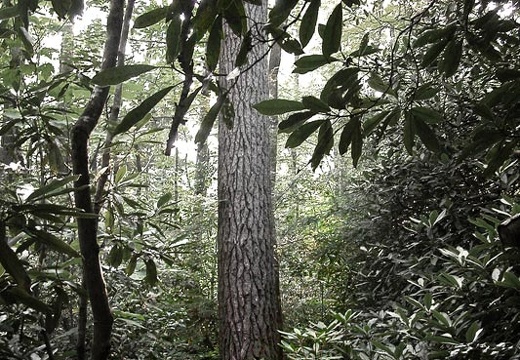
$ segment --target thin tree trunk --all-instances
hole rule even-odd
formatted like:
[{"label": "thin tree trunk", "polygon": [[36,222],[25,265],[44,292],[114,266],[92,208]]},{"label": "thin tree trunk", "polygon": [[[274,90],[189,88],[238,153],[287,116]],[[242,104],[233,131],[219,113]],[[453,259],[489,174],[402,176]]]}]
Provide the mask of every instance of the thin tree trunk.
[{"label": "thin tree trunk", "polygon": [[[274,252],[274,226],[272,212],[270,145],[270,120],[252,109],[252,105],[268,98],[268,71],[266,58],[259,59],[266,51],[265,45],[258,45],[250,54],[251,62],[258,61],[253,68],[238,78],[235,86],[228,95],[235,111],[234,126],[230,129],[221,120],[219,128],[219,183],[218,188],[219,204],[218,261],[218,290],[220,325],[220,344],[221,358],[227,360],[262,359],[276,360],[282,358],[279,331],[281,324],[277,273]],[[221,73],[232,72],[240,40],[226,27],[221,62]],[[245,5],[250,21],[261,23],[266,21],[267,4],[265,0],[263,6]],[[224,80],[222,86],[229,87]]]},{"label": "thin tree trunk", "polygon": [[[113,321],[99,258],[99,246],[97,242],[97,219],[93,217],[78,217],[77,221],[78,229],[78,235],[83,262],[86,287],[89,295],[94,321],[94,333],[92,345],[91,359],[95,360],[108,358],[110,351],[110,341]],[[71,139],[73,173],[79,176],[75,184],[74,196],[76,207],[91,215],[95,215],[90,192],[90,182],[88,148],[89,138],[98,121],[109,93],[109,87],[102,88],[95,87],[91,97],[82,114],[72,128]],[[101,69],[113,68],[116,64],[123,20],[124,0],[112,0],[107,20],[107,38],[104,49],[104,57]]]}]

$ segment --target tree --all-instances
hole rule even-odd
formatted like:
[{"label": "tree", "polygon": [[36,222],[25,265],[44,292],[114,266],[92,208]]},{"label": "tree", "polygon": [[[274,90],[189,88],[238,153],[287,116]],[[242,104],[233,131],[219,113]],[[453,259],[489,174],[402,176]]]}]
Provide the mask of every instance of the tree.
[{"label": "tree", "polygon": [[[221,80],[221,86],[230,91],[228,98],[234,109],[234,117],[227,114],[219,126],[219,149],[218,188],[219,206],[218,259],[218,289],[220,324],[220,348],[222,359],[281,359],[278,330],[282,327],[278,291],[278,276],[274,251],[275,238],[272,208],[270,170],[270,119],[253,111],[252,104],[268,98],[268,71],[264,45],[257,45],[249,55],[252,67],[232,81]],[[241,42],[229,26],[225,26],[221,63],[221,72],[229,75],[235,68],[235,58]],[[245,8],[253,30],[255,25],[265,22],[267,5],[264,0],[261,6],[246,4]],[[260,42],[264,35],[257,31],[253,31],[250,38]]]}]

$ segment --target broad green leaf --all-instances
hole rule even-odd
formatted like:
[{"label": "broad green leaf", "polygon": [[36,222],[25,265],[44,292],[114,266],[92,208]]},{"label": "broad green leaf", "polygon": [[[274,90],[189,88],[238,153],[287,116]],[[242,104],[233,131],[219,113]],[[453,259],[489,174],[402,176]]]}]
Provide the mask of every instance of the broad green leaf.
[{"label": "broad green leaf", "polygon": [[432,335],[427,336],[427,338],[429,341],[436,342],[443,344],[449,344],[454,345],[452,344],[458,345],[459,343],[460,342],[455,339],[454,340],[451,336],[447,336],[450,334],[446,334],[446,336]]},{"label": "broad green leaf", "polygon": [[374,129],[380,124],[382,120],[386,118],[390,111],[386,110],[387,111],[382,111],[380,112],[368,119],[363,122],[363,135],[366,136],[373,132]]},{"label": "broad green leaf", "polygon": [[323,124],[325,120],[317,120],[305,124],[301,126],[292,133],[287,140],[285,147],[288,148],[293,148],[298,146],[302,143],[313,133]]},{"label": "broad green leaf", "polygon": [[151,65],[141,64],[135,64],[133,65],[126,65],[118,67],[106,69],[102,71],[97,74],[92,78],[91,82],[97,85],[102,86],[116,85],[137,76],[150,71],[156,69],[156,67]]},{"label": "broad green leaf", "polygon": [[328,155],[333,146],[334,142],[334,134],[332,126],[330,120],[325,120],[320,127],[318,135],[318,142],[315,148],[312,156],[310,161],[312,169],[316,169],[325,155]]},{"label": "broad green leaf", "polygon": [[19,16],[19,10],[17,6],[13,6],[11,7],[4,7],[1,9],[0,10],[0,20],[3,20]]},{"label": "broad green leaf", "polygon": [[452,322],[449,316],[449,315],[444,312],[436,311],[438,310],[433,309],[432,311],[432,315],[438,320],[441,325],[447,328],[449,328],[452,326]]},{"label": "broad green leaf", "polygon": [[330,107],[319,99],[313,96],[306,96],[302,97],[302,104],[308,109],[316,113],[326,113],[330,111]]},{"label": "broad green leaf", "polygon": [[170,86],[157,92],[146,99],[139,105],[135,108],[128,112],[121,122],[117,125],[113,131],[113,136],[123,133],[127,131],[141,120],[174,88],[174,86]]},{"label": "broad green leaf", "polygon": [[25,203],[27,203],[58,195],[72,191],[74,189],[63,189],[66,185],[78,179],[78,175],[72,175],[74,176],[69,176],[62,179],[52,181],[48,184],[42,187],[37,189],[33,192],[25,199]]},{"label": "broad green leaf", "polygon": [[197,41],[201,40],[206,32],[210,29],[216,20],[217,14],[216,0],[207,0],[199,3],[196,14],[193,20],[193,28],[197,35]]},{"label": "broad green leaf", "polygon": [[60,19],[64,19],[67,15],[71,5],[71,0],[51,0],[52,5],[53,9],[56,13]]},{"label": "broad green leaf", "polygon": [[220,55],[222,34],[222,17],[218,16],[213,24],[209,34],[208,39],[206,46],[206,63],[209,71],[212,72],[217,68],[218,60]]},{"label": "broad green leaf", "polygon": [[407,113],[405,117],[404,137],[404,141],[405,147],[409,154],[413,154],[414,140],[416,132],[415,127],[414,117],[411,113]]},{"label": "broad green leaf", "polygon": [[270,10],[269,15],[269,20],[270,24],[276,27],[280,26],[289,16],[291,12],[291,10],[295,7],[299,0],[285,0],[283,1],[276,1],[274,7]]},{"label": "broad green leaf", "polygon": [[37,241],[45,245],[54,250],[62,253],[72,257],[78,257],[81,255],[67,243],[60,239],[56,236],[46,231],[42,230],[34,229],[35,228],[26,230],[28,234]]},{"label": "broad green leaf", "polygon": [[289,133],[293,131],[298,127],[305,123],[309,119],[313,117],[316,113],[312,111],[306,111],[302,112],[292,113],[287,119],[281,122],[278,126],[279,132],[284,133]]},{"label": "broad green leaf", "polygon": [[397,99],[397,93],[391,88],[389,84],[384,81],[380,76],[375,73],[372,73],[371,76],[368,81],[368,85],[373,89],[384,94],[388,94],[393,96]]},{"label": "broad green leaf", "polygon": [[107,259],[107,263],[112,267],[117,268],[121,265],[123,258],[123,249],[119,246],[116,243],[111,249],[108,255]]},{"label": "broad green leaf", "polygon": [[358,162],[362,154],[363,140],[363,138],[361,130],[361,123],[357,117],[355,118],[357,122],[355,122],[352,134],[351,145],[351,157],[353,162],[353,166],[357,168]]},{"label": "broad green leaf", "polygon": [[115,175],[114,180],[114,182],[117,186],[123,180],[128,171],[126,164],[122,164],[124,165],[120,166]]},{"label": "broad green leaf", "polygon": [[248,54],[252,48],[252,36],[251,31],[247,31],[247,33],[242,37],[242,41],[237,55],[235,61],[235,67],[241,67],[241,66],[246,64],[247,62],[247,56]]},{"label": "broad green leaf", "polygon": [[439,91],[439,89],[432,86],[432,83],[427,83],[418,87],[414,94],[414,100],[426,100],[431,98],[435,96]]},{"label": "broad green leaf", "polygon": [[343,128],[342,132],[340,136],[340,139],[338,147],[339,152],[342,156],[347,151],[352,142],[355,132],[360,131],[360,127],[361,127],[359,118],[353,117]]},{"label": "broad green leaf", "polygon": [[494,146],[489,152],[486,156],[486,168],[483,174],[486,177],[492,176],[511,156],[516,148],[516,142],[511,142],[501,141]]},{"label": "broad green leaf", "polygon": [[271,99],[260,102],[252,106],[260,113],[267,116],[284,114],[288,112],[299,111],[307,108],[300,102],[291,100],[279,99]]},{"label": "broad green leaf", "polygon": [[342,4],[340,3],[335,7],[328,20],[325,26],[323,35],[322,52],[325,57],[330,57],[334,53],[338,52],[340,48],[341,44],[341,38],[343,25],[342,10]]},{"label": "broad green leaf", "polygon": [[[15,252],[9,245],[6,241],[4,235],[0,240],[0,263],[7,272],[11,275],[14,280],[20,287],[25,289],[29,289],[31,285],[31,281],[25,269],[23,264],[20,260]],[[0,230],[5,236],[5,228]],[[0,225],[4,226],[3,221]]]},{"label": "broad green leaf", "polygon": [[334,107],[331,100],[331,95],[337,92],[342,93],[347,89],[354,86],[358,85],[358,68],[343,68],[334,74],[327,82],[323,88],[320,95],[321,100],[329,105]]},{"label": "broad green leaf", "polygon": [[440,72],[444,73],[445,77],[450,77],[454,75],[457,71],[461,60],[463,48],[462,45],[462,41],[457,39],[450,40],[445,49],[441,60],[438,64],[438,68]]},{"label": "broad green leaf", "polygon": [[157,269],[156,265],[153,259],[147,258],[149,259],[145,259],[146,275],[145,280],[148,284],[152,286],[156,284],[158,282]]},{"label": "broad green leaf", "polygon": [[299,43],[300,42],[289,35],[287,34],[283,37],[276,41],[279,45],[285,52],[296,55],[300,55],[304,53],[302,47],[303,46]]},{"label": "broad green leaf", "polygon": [[295,73],[302,74],[312,71],[316,69],[333,61],[338,61],[334,58],[328,58],[323,55],[313,55],[303,56],[298,59],[294,63],[296,67],[293,72]]},{"label": "broad green leaf", "polygon": [[44,313],[52,313],[52,308],[48,305],[33,296],[20,286],[16,286],[4,291],[7,293],[6,295],[13,297],[16,301],[22,303],[27,306],[39,312]]},{"label": "broad green leaf", "polygon": [[437,152],[439,151],[440,147],[438,140],[434,132],[429,125],[419,118],[415,117],[414,120],[416,133],[419,137],[423,143],[430,151]]},{"label": "broad green leaf", "polygon": [[138,255],[137,254],[133,254],[128,263],[125,270],[127,276],[131,276],[134,272],[136,267]]},{"label": "broad green leaf", "polygon": [[228,1],[224,8],[223,15],[228,25],[236,36],[242,36],[247,30],[247,17],[245,11],[243,2],[241,1],[231,0],[233,1]]},{"label": "broad green leaf", "polygon": [[438,28],[424,31],[414,42],[413,45],[415,47],[421,47],[427,44],[439,42],[440,40],[444,40],[446,37],[450,37],[456,29],[456,25],[451,25],[445,28]]},{"label": "broad green leaf", "polygon": [[195,137],[195,143],[204,144],[210,133],[217,117],[224,104],[225,100],[225,96],[219,96],[216,102],[212,106],[202,121],[199,129]]},{"label": "broad green leaf", "polygon": [[166,63],[170,64],[174,63],[181,50],[181,46],[182,38],[181,40],[182,30],[182,26],[183,20],[179,14],[174,14],[168,26],[166,33]]},{"label": "broad green leaf", "polygon": [[302,45],[304,48],[309,43],[315,31],[319,11],[321,3],[321,0],[311,0],[303,16],[300,24],[299,33],[299,38]]},{"label": "broad green leaf", "polygon": [[156,207],[156,208],[160,208],[169,202],[173,197],[172,193],[170,192],[168,192],[160,197],[157,202]]},{"label": "broad green leaf", "polygon": [[435,124],[443,121],[444,119],[442,115],[438,112],[437,111],[427,107],[417,106],[412,108],[411,107],[410,111],[414,116],[420,119],[429,124]]},{"label": "broad green leaf", "polygon": [[160,7],[152,10],[137,17],[134,22],[134,28],[139,29],[148,27],[157,23],[162,20],[166,19],[169,12],[169,5],[164,7]]},{"label": "broad green leaf", "polygon": [[430,46],[430,47],[425,53],[421,62],[421,67],[425,68],[427,67],[434,62],[445,48],[447,44],[448,40],[442,40],[438,42],[437,42]]},{"label": "broad green leaf", "polygon": [[478,337],[482,330],[478,321],[474,321],[467,330],[465,334],[465,338],[467,343],[473,343]]}]

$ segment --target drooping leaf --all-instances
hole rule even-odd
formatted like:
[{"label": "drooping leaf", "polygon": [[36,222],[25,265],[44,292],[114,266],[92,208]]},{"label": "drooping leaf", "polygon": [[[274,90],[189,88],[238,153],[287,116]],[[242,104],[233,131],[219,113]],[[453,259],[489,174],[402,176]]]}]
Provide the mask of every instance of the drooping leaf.
[{"label": "drooping leaf", "polygon": [[252,36],[251,31],[247,31],[245,35],[242,38],[242,40],[239,51],[236,57],[235,62],[235,67],[241,67],[241,66],[246,64],[247,62],[247,56],[250,51],[252,48]]},{"label": "drooping leaf", "polygon": [[332,126],[330,120],[325,120],[322,124],[319,129],[318,137],[318,141],[310,161],[312,169],[315,170],[318,166],[322,160],[325,155],[329,154],[333,146],[334,142],[334,134]]},{"label": "drooping leaf", "polygon": [[146,273],[145,280],[148,284],[152,286],[156,284],[158,282],[157,269],[155,262],[150,258],[146,259],[145,258],[145,263]]},{"label": "drooping leaf", "polygon": [[166,63],[170,64],[174,63],[181,50],[181,46],[182,38],[181,40],[182,30],[182,26],[183,20],[179,14],[174,14],[168,26],[166,33]]},{"label": "drooping leaf", "polygon": [[212,26],[217,17],[217,13],[216,0],[205,0],[207,1],[200,2],[195,16],[193,20],[193,28],[196,33],[196,37],[197,41],[201,40],[205,34]]},{"label": "drooping leaf", "polygon": [[216,102],[212,106],[202,121],[199,129],[195,137],[195,143],[204,144],[210,133],[217,117],[224,104],[225,100],[225,96],[219,96]]},{"label": "drooping leaf", "polygon": [[415,127],[414,117],[411,113],[407,113],[405,117],[404,137],[404,141],[405,147],[409,154],[413,154],[414,141],[416,132]]},{"label": "drooping leaf", "polygon": [[69,176],[62,179],[57,179],[50,182],[50,183],[39,188],[34,191],[25,199],[25,203],[33,202],[39,200],[62,194],[74,190],[69,188],[63,189],[66,185],[74,181],[78,178],[77,174],[72,176]]},{"label": "drooping leaf", "polygon": [[353,135],[356,130],[359,126],[359,120],[357,117],[353,117],[343,128],[340,136],[340,140],[338,146],[339,153],[342,155],[346,153],[352,142]]},{"label": "drooping leaf", "polygon": [[444,117],[439,113],[437,111],[427,107],[417,106],[410,109],[410,112],[416,117],[427,123],[432,124],[438,123],[443,121]]},{"label": "drooping leaf", "polygon": [[[4,235],[0,239],[0,263],[7,272],[12,276],[14,280],[21,288],[26,289],[30,289],[31,283],[30,278],[25,270],[23,263],[20,260],[17,255],[5,240],[5,228],[1,229],[0,230]],[[3,221],[0,225],[4,226]]]},{"label": "drooping leaf", "polygon": [[127,131],[141,120],[174,88],[174,86],[170,86],[159,91],[155,93],[146,99],[139,105],[135,108],[128,112],[121,122],[117,125],[113,131],[113,136],[123,133]]},{"label": "drooping leaf", "polygon": [[456,25],[451,25],[444,28],[437,28],[430,30],[426,30],[414,41],[413,46],[416,47],[421,47],[428,44],[432,43],[436,43],[452,35],[456,29]]},{"label": "drooping leaf", "polygon": [[81,255],[67,243],[60,239],[55,235],[43,230],[33,228],[26,231],[29,235],[37,241],[45,245],[54,250],[62,253],[72,257],[78,257]]},{"label": "drooping leaf", "polygon": [[338,52],[340,48],[341,44],[341,39],[343,23],[342,22],[343,19],[342,14],[342,4],[340,3],[335,7],[328,20],[325,26],[323,35],[322,52],[325,57],[330,57],[334,53]]},{"label": "drooping leaf", "polygon": [[435,61],[445,48],[448,42],[448,41],[444,39],[431,45],[430,47],[424,55],[422,60],[421,63],[421,67],[425,68],[427,67]]},{"label": "drooping leaf", "polygon": [[386,110],[380,112],[368,119],[363,122],[363,136],[367,136],[372,133],[373,130],[381,123],[383,119],[385,119],[390,112],[390,111]]},{"label": "drooping leaf", "polygon": [[359,68],[343,68],[335,73],[327,82],[324,86],[321,92],[320,97],[321,100],[329,105],[334,107],[334,105],[331,101],[331,95],[337,92],[342,93],[347,89],[355,85],[358,79]]},{"label": "drooping leaf", "polygon": [[299,31],[299,38],[303,48],[310,42],[310,41],[315,31],[319,11],[321,4],[321,0],[311,0],[309,4],[307,9],[304,14],[301,21]]},{"label": "drooping leaf", "polygon": [[91,82],[99,86],[103,86],[116,85],[137,76],[150,71],[156,69],[156,67],[151,65],[141,64],[136,64],[132,65],[126,65],[118,67],[106,69],[98,73],[92,78]]},{"label": "drooping leaf", "polygon": [[292,100],[278,99],[272,99],[268,100],[265,100],[252,106],[261,114],[270,116],[273,115],[278,115],[290,112],[304,110],[306,107],[300,102]]},{"label": "drooping leaf", "polygon": [[388,94],[393,96],[397,99],[397,94],[394,89],[391,88],[389,84],[384,81],[380,76],[375,73],[372,73],[368,81],[368,85],[373,89],[384,94]]},{"label": "drooping leaf", "polygon": [[276,1],[276,3],[270,11],[269,14],[269,20],[270,24],[276,27],[280,26],[289,16],[291,12],[291,10],[295,7],[299,0],[285,0],[283,1]]},{"label": "drooping leaf", "polygon": [[53,9],[56,13],[60,19],[64,19],[67,15],[71,5],[71,0],[51,0],[52,5]]},{"label": "drooping leaf", "polygon": [[352,130],[351,147],[351,157],[353,162],[353,166],[356,167],[360,158],[362,154],[363,140],[361,124],[358,118],[355,117],[356,121]]},{"label": "drooping leaf", "polygon": [[160,7],[152,10],[141,15],[136,18],[134,22],[134,28],[139,29],[148,27],[153,25],[165,19],[169,12],[170,6],[163,6],[165,7]]},{"label": "drooping leaf", "polygon": [[160,208],[169,202],[173,197],[172,193],[171,192],[167,192],[167,193],[161,196],[158,200],[156,206],[156,208]]},{"label": "drooping leaf", "polygon": [[39,312],[44,313],[52,313],[52,308],[48,305],[43,302],[30,294],[27,290],[19,286],[8,289],[5,291],[7,296],[14,298],[17,302],[21,303]]},{"label": "drooping leaf", "polygon": [[299,112],[292,114],[285,120],[281,122],[278,126],[279,132],[284,133],[290,133],[303,124],[309,119],[313,117],[316,113],[312,111],[305,111],[303,112]]},{"label": "drooping leaf", "polygon": [[223,15],[227,23],[235,35],[240,36],[246,33],[247,29],[247,17],[245,11],[244,5],[242,1],[234,0],[228,0],[228,1],[224,8]]},{"label": "drooping leaf", "polygon": [[18,16],[19,16],[19,11],[17,6],[13,6],[11,7],[4,7],[0,9],[0,21],[3,20]]},{"label": "drooping leaf", "polygon": [[465,338],[467,343],[473,343],[478,337],[482,330],[478,321],[474,321],[467,330],[465,334]]},{"label": "drooping leaf", "polygon": [[137,254],[133,254],[128,263],[125,270],[127,276],[131,276],[134,272],[137,264],[137,260],[138,256]]},{"label": "drooping leaf", "polygon": [[107,258],[107,262],[110,266],[114,268],[118,268],[121,264],[123,259],[123,250],[120,246],[116,244],[111,249],[109,253]]},{"label": "drooping leaf", "polygon": [[305,107],[313,112],[318,113],[326,113],[330,111],[330,107],[322,101],[319,99],[313,96],[306,96],[302,97],[302,103]]},{"label": "drooping leaf", "polygon": [[285,146],[287,148],[293,148],[298,146],[302,143],[313,133],[323,124],[325,120],[317,120],[305,124],[301,126],[292,133],[287,140]]},{"label": "drooping leaf", "polygon": [[432,83],[426,83],[417,88],[417,89],[414,94],[414,99],[417,100],[425,100],[429,99],[433,97],[439,92],[438,88],[432,86]]},{"label": "drooping leaf", "polygon": [[453,39],[448,42],[445,51],[444,49],[442,60],[438,64],[438,68],[440,72],[444,73],[445,77],[450,77],[454,75],[458,70],[462,55],[463,47],[462,41],[457,39]]},{"label": "drooping leaf", "polygon": [[439,151],[440,147],[437,137],[434,132],[429,125],[419,118],[415,117],[414,120],[416,133],[419,137],[423,143],[430,151],[437,152]]},{"label": "drooping leaf", "polygon": [[220,54],[221,47],[222,31],[222,17],[218,16],[215,20],[213,24],[209,34],[208,39],[206,46],[206,63],[209,71],[213,72],[216,68]]}]

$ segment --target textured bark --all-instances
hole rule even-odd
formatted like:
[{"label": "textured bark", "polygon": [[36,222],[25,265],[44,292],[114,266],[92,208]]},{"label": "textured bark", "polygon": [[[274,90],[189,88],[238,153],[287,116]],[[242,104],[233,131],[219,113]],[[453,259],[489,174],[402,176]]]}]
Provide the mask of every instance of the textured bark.
[{"label": "textured bark", "polygon": [[[78,218],[77,220],[80,249],[83,259],[85,285],[87,289],[91,305],[94,322],[94,334],[92,344],[91,360],[108,359],[110,349],[110,341],[113,321],[99,258],[99,246],[97,242],[97,218]],[[89,137],[96,125],[101,114],[109,92],[109,87],[101,88],[95,87],[91,97],[82,114],[73,127],[71,135],[71,142],[73,173],[80,176],[75,183],[74,196],[76,207],[88,214],[95,214],[90,193],[90,182],[88,148]],[[112,0],[107,21],[107,38],[104,49],[104,57],[102,65],[102,70],[116,66],[117,55],[121,34],[124,6],[124,0]]]},{"label": "textured bark", "polygon": [[[220,336],[221,358],[227,360],[258,359],[282,359],[278,329],[282,326],[278,292],[278,277],[274,252],[274,226],[272,212],[270,169],[270,120],[252,109],[251,105],[268,98],[268,70],[266,57],[259,60],[267,49],[259,44],[250,55],[250,63],[256,62],[252,69],[239,77],[228,95],[235,111],[234,125],[230,130],[221,120],[219,128],[219,183],[218,187],[219,203],[218,259]],[[221,58],[221,73],[228,73],[232,71],[240,42],[227,27]],[[263,6],[245,5],[250,20],[257,22],[266,21],[266,1]],[[223,81],[222,86],[227,87],[232,85]]]}]

